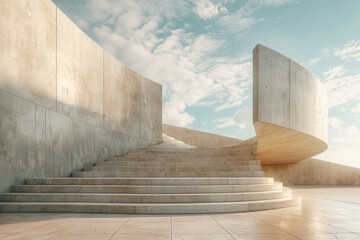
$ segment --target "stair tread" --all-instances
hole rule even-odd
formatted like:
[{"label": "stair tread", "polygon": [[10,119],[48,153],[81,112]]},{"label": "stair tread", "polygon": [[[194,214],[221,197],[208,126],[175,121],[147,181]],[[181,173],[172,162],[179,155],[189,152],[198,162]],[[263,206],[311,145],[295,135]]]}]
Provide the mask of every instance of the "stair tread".
[{"label": "stair tread", "polygon": [[190,206],[195,205],[222,205],[222,204],[226,205],[239,204],[252,204],[256,203],[273,202],[279,202],[283,201],[290,200],[293,198],[291,196],[289,197],[282,198],[278,199],[262,200],[231,202],[203,202],[199,203],[195,202],[187,203],[111,203],[105,202],[107,203],[91,202],[0,202],[0,205],[55,205],[95,205],[93,206],[99,205],[122,206],[166,206],[164,205],[171,206],[175,206],[186,205]]},{"label": "stair tread", "polygon": [[290,189],[284,187],[284,188],[277,190],[260,191],[250,192],[237,192],[211,193],[22,193],[18,192],[4,193],[0,194],[1,195],[91,195],[104,195],[131,196],[171,196],[181,196],[186,195],[184,196],[201,195],[223,195],[227,194],[228,195],[245,194],[252,195],[256,194],[275,193],[279,192],[290,191]]}]

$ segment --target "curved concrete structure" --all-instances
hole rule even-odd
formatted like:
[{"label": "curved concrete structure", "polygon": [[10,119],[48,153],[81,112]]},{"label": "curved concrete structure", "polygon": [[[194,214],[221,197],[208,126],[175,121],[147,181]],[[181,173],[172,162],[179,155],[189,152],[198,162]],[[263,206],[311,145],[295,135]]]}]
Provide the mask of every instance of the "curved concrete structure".
[{"label": "curved concrete structure", "polygon": [[[298,162],[307,159],[320,153],[327,149],[328,121],[327,93],[321,82],[303,67],[285,56],[261,45],[257,45],[253,51],[253,122],[256,133],[256,147],[252,153],[257,158],[261,160],[261,165],[285,164]],[[243,141],[214,134],[204,133],[199,131],[167,125],[163,125],[167,135],[179,139],[188,144],[194,145],[198,147],[218,147],[228,145],[241,145],[241,142],[249,142],[253,143],[255,139],[251,139]]]},{"label": "curved concrete structure", "polygon": [[326,91],[318,79],[317,79],[303,67],[283,55],[261,45],[257,45],[253,52],[253,122],[256,133],[258,146],[254,153],[261,161],[262,165],[281,164],[297,162],[318,154],[327,149],[328,118],[327,95]]}]

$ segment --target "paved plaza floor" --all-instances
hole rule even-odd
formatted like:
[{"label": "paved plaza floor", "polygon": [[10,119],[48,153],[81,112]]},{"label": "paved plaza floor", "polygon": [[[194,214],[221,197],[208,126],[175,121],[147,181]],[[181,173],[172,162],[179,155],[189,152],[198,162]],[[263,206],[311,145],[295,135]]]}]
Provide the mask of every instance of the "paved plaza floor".
[{"label": "paved plaza floor", "polygon": [[302,204],[298,206],[275,210],[242,213],[222,214],[166,215],[139,215],[113,214],[109,215],[101,214],[62,214],[48,213],[10,214],[4,213],[0,214],[0,239],[25,240],[35,239],[40,240],[50,239],[55,240],[91,240],[95,239],[104,240],[111,239],[148,240],[156,239],[163,240],[170,239],[177,240],[240,239],[272,239],[281,240],[304,239],[360,239],[360,187],[343,187],[299,186],[294,188],[294,194],[302,197]]}]

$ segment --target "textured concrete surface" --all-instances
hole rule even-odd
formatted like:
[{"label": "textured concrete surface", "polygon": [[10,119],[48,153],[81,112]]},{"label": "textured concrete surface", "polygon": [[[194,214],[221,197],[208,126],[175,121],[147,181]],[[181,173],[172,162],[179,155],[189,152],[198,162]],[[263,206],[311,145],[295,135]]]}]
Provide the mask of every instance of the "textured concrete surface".
[{"label": "textured concrete surface", "polygon": [[141,79],[141,138],[156,141],[160,141],[162,137],[162,85],[154,82],[142,76]]},{"label": "textured concrete surface", "polygon": [[27,177],[44,176],[45,174],[45,114],[45,108],[32,103],[0,90],[0,191],[8,190],[11,185],[21,183],[23,179]]},{"label": "textured concrete surface", "polygon": [[[2,0],[0,4],[0,122],[0,192],[9,190],[11,185],[20,183],[25,177],[67,176],[72,172],[101,160],[152,145],[161,141],[161,114],[162,92],[160,85],[144,78],[140,84],[141,76],[123,66],[119,74],[115,69],[123,65],[107,54],[72,22],[49,0],[30,1],[26,0]],[[110,72],[105,75],[104,66]],[[105,65],[104,54],[108,60]],[[141,84],[146,88],[141,91]]]},{"label": "textured concrete surface", "polygon": [[103,126],[103,98],[104,94],[103,87],[103,50],[83,32],[63,13],[57,9],[57,111],[64,114],[98,126]]},{"label": "textured concrete surface", "polygon": [[170,137],[174,138],[183,142],[187,144],[195,146],[200,148],[205,147],[210,147],[230,145],[236,144],[242,142],[242,140],[224,136],[209,133],[191,129],[174,126],[166,124],[163,124],[163,133]]},{"label": "textured concrete surface", "polygon": [[261,45],[257,45],[254,49],[254,93],[253,97],[254,101],[253,108],[254,115],[253,122],[263,122],[299,131],[313,136],[327,143],[327,96],[326,91],[318,79],[317,79],[303,67],[283,55]]},{"label": "textured concrete surface", "polygon": [[0,89],[1,89],[38,104],[51,109],[56,109],[56,6],[50,1],[0,0]]},{"label": "textured concrete surface", "polygon": [[71,172],[79,170],[96,162],[131,151],[143,148],[156,143],[155,141],[150,141],[126,135],[77,120],[38,105],[0,90],[0,192],[8,191],[11,185],[16,184],[21,184],[24,178],[64,176],[69,176]]},{"label": "textured concrete surface", "polygon": [[289,240],[301,239],[305,240],[322,239],[326,240],[337,239],[360,239],[360,209],[359,205],[360,193],[360,188],[299,187],[293,191],[302,197],[302,205],[283,209],[242,213],[221,214],[161,215],[142,215],[120,214],[107,215],[97,214],[0,214],[0,239],[23,239],[32,240],[51,239],[55,240],[60,239],[146,239],[182,240],[195,239],[219,239],[223,240],[227,239],[250,240],[257,239],[276,240],[280,239]]},{"label": "textured concrete surface", "polygon": [[321,85],[320,81],[309,72],[305,68],[279,53],[261,45],[257,45],[253,51],[253,120],[258,145],[254,154],[262,161],[262,165],[294,163],[319,154],[327,149],[328,133],[328,118],[327,95],[325,88]]},{"label": "textured concrete surface", "polygon": [[349,185],[347,186],[355,185],[360,186],[360,169],[320,160],[312,158],[304,160],[294,164],[283,164],[279,165],[263,166],[262,168],[266,177],[274,177],[277,181],[281,181],[286,185]]},{"label": "textured concrete surface", "polygon": [[105,51],[104,58],[104,117],[104,124],[105,128],[123,133],[132,136],[140,137],[141,121],[141,107],[140,102],[141,98],[140,85],[141,76],[121,63],[108,53]]}]

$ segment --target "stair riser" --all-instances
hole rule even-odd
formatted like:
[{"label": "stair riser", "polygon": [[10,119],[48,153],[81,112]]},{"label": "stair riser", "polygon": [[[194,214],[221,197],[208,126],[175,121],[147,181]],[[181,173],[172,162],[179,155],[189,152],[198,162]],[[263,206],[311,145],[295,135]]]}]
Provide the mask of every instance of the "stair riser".
[{"label": "stair riser", "polygon": [[76,172],[72,173],[72,177],[262,177],[264,176],[263,172],[259,171],[243,171],[233,172],[229,171],[225,172],[109,172],[93,171],[91,172]]},{"label": "stair riser", "polygon": [[68,213],[114,213],[135,214],[133,213],[142,214],[159,214],[182,213],[216,213],[237,212],[241,212],[263,210],[275,209],[293,206],[299,204],[299,199],[285,199],[283,200],[259,203],[260,202],[248,203],[247,202],[241,203],[225,203],[201,204],[174,205],[176,206],[168,205],[143,206],[121,205],[95,204],[91,205],[83,204],[58,204],[50,205],[46,203],[38,203],[35,205],[10,205],[0,204],[0,212],[45,212]]},{"label": "stair riser", "polygon": [[260,161],[258,160],[253,160],[249,161],[230,161],[208,162],[202,162],[204,163],[192,162],[185,163],[181,162],[156,162],[142,161],[144,162],[136,161],[103,161],[96,164],[96,166],[117,166],[140,167],[216,167],[218,166],[223,167],[232,166],[236,167],[241,166],[260,166]]},{"label": "stair riser", "polygon": [[163,196],[153,195],[111,195],[107,194],[105,195],[71,194],[55,194],[6,194],[0,195],[0,201],[5,202],[9,201],[16,202],[81,202],[126,203],[139,203],[143,202],[150,203],[189,203],[200,202],[204,203],[217,202],[237,202],[244,201],[265,200],[285,198],[291,196],[291,191],[283,191],[279,192],[251,193],[224,194],[204,195],[167,195]]},{"label": "stair riser", "polygon": [[174,193],[228,193],[251,192],[273,191],[282,189],[282,184],[280,183],[269,185],[229,185],[207,186],[206,185],[200,186],[131,186],[106,186],[86,185],[76,186],[70,185],[66,186],[56,185],[21,185],[12,187],[12,192],[21,193],[137,193],[141,194],[150,193],[167,193],[165,194]]},{"label": "stair riser", "polygon": [[61,179],[55,178],[51,179],[25,179],[23,184],[29,185],[33,184],[38,185],[79,185],[83,184],[88,185],[230,185],[236,185],[269,184],[273,184],[273,178],[218,178],[214,179],[208,178],[201,179],[196,178],[174,179],[167,178],[163,179],[159,178],[149,179],[116,179],[108,178],[104,179],[98,178],[63,178]]},{"label": "stair riser", "polygon": [[179,172],[192,172],[199,171],[203,172],[210,171],[214,172],[219,171],[261,171],[261,167],[259,166],[247,166],[235,167],[237,166],[229,167],[185,167],[179,168],[173,167],[175,168],[167,167],[135,167],[113,166],[90,166],[92,167],[87,167],[83,170],[86,171],[118,171],[139,172],[166,172],[170,171]]}]

